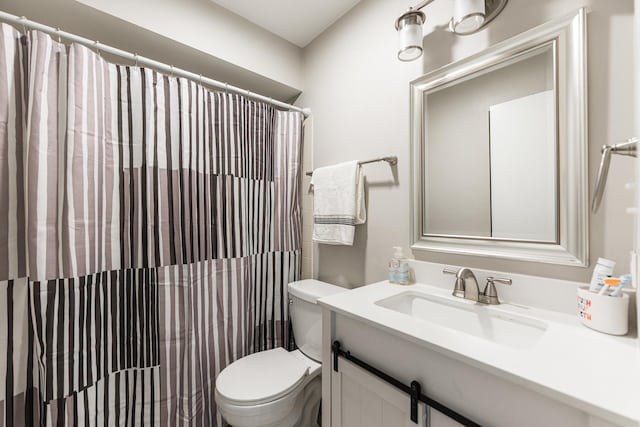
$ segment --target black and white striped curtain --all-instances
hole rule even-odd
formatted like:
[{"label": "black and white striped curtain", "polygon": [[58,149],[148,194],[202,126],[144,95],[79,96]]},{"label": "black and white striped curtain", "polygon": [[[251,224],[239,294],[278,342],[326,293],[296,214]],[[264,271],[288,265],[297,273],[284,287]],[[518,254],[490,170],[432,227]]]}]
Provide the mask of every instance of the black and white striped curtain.
[{"label": "black and white striped curtain", "polygon": [[83,46],[59,44],[41,32],[21,34],[9,25],[0,24],[0,344],[0,408],[0,427],[47,425],[115,425],[210,426],[223,425],[214,403],[215,376],[229,363],[249,353],[278,346],[290,346],[286,284],[299,276],[301,223],[298,196],[302,122],[300,113],[283,112],[234,94],[212,92],[188,80],[167,76],[148,69],[111,64]]}]

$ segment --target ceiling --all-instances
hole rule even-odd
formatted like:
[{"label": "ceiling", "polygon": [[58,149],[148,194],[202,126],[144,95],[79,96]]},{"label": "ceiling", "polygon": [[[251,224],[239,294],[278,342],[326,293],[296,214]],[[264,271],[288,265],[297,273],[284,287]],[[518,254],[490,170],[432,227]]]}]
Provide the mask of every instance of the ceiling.
[{"label": "ceiling", "polygon": [[361,0],[228,0],[210,0],[221,6],[263,28],[303,48]]}]

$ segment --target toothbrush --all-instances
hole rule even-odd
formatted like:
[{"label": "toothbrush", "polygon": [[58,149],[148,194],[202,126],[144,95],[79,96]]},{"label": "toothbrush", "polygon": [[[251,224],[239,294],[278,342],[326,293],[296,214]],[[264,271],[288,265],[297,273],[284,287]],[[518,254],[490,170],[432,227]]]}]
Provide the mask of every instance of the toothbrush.
[{"label": "toothbrush", "polygon": [[604,280],[605,280],[612,277],[611,275],[607,275],[606,277],[601,278],[596,282],[595,287],[593,284],[589,289],[590,291],[599,295],[602,290],[607,288],[608,287],[604,284]]},{"label": "toothbrush", "polygon": [[607,291],[620,284],[621,283],[621,279],[617,278],[607,278],[603,280],[603,285],[601,289],[598,293],[598,295],[606,295]]},{"label": "toothbrush", "polygon": [[621,281],[617,286],[611,293],[610,296],[613,297],[618,297],[621,293],[624,286],[628,285],[628,284],[631,280],[631,276],[632,275],[628,274],[620,277]]}]

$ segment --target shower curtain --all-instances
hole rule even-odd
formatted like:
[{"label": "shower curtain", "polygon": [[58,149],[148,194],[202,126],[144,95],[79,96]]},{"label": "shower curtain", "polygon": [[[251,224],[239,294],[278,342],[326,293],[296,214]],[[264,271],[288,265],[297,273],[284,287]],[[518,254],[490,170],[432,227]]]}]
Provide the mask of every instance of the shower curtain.
[{"label": "shower curtain", "polygon": [[222,426],[214,401],[215,376],[228,364],[249,353],[279,346],[291,347],[286,284],[299,278],[301,221],[298,197],[302,119],[300,113],[284,112],[237,95],[213,92],[185,79],[164,75],[149,69],[112,64],[81,45],[66,46],[39,32],[22,33],[1,23],[0,50],[0,348],[0,427],[45,425],[78,426],[103,425]]}]

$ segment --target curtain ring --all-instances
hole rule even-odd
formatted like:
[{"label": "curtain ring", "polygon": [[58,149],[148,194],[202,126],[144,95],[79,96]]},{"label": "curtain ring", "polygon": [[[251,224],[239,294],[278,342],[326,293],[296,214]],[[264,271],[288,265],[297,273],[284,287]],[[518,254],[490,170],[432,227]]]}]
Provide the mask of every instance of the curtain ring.
[{"label": "curtain ring", "polygon": [[26,25],[27,20],[26,16],[21,16],[20,19],[23,31],[24,36],[25,35],[27,34]]},{"label": "curtain ring", "polygon": [[174,66],[172,65],[170,65],[170,77],[173,77],[174,75]]},{"label": "curtain ring", "polygon": [[136,53],[134,53],[134,61],[135,67],[138,67],[138,54]]},{"label": "curtain ring", "polygon": [[199,84],[202,85],[202,74],[199,74]]},{"label": "curtain ring", "polygon": [[56,33],[58,40],[58,42],[59,44],[63,43],[61,41],[60,31],[61,31],[59,27],[56,27]]},{"label": "curtain ring", "polygon": [[101,57],[100,47],[100,43],[97,39],[94,43],[94,46],[96,50],[97,55],[100,57]]},{"label": "curtain ring", "polygon": [[229,91],[229,84],[225,82],[224,85],[224,89],[226,94],[227,93],[228,95]]}]

